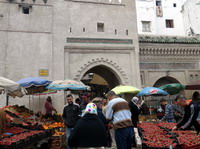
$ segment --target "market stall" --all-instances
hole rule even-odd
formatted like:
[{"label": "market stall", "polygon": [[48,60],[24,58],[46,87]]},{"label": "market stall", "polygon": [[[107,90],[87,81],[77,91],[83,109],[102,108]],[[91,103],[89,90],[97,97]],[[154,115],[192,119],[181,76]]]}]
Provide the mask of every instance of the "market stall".
[{"label": "market stall", "polygon": [[45,119],[40,113],[35,114],[31,111],[25,107],[23,106],[13,105],[15,106],[6,106],[2,108],[5,111],[6,115],[7,123],[5,132],[0,140],[0,148],[4,149],[7,148],[12,148],[16,149],[19,148],[19,149],[23,148],[40,147],[43,143],[44,145],[45,142],[49,149],[50,148],[61,148],[65,146],[66,139],[65,138],[65,129],[63,121],[62,123],[62,118],[60,114],[54,114],[52,118]]},{"label": "market stall", "polygon": [[184,131],[180,130],[176,131],[172,131],[172,128],[177,124],[175,123],[163,123],[165,122],[159,123],[147,122],[143,122],[138,125],[141,133],[142,141],[142,148],[151,149],[167,149],[171,148],[176,149],[199,149],[200,147],[200,135],[199,135],[194,131],[190,131],[188,130]]}]

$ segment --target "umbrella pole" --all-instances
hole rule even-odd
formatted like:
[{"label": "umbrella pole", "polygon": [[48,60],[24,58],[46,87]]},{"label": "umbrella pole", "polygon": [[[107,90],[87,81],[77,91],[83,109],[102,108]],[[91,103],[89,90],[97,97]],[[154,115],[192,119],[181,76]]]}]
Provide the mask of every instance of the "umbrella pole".
[{"label": "umbrella pole", "polygon": [[6,106],[8,106],[9,102],[9,97],[6,93]]},{"label": "umbrella pole", "polygon": [[34,110],[34,103],[35,105],[34,101],[34,97],[32,93],[32,95],[33,105],[32,110]]},{"label": "umbrella pole", "polygon": [[39,96],[39,102],[40,108],[39,106],[39,111],[41,111],[41,104],[40,97],[40,93]]},{"label": "umbrella pole", "polygon": [[170,104],[172,104],[172,100],[170,99],[170,95],[169,93],[169,98]]},{"label": "umbrella pole", "polygon": [[150,98],[149,103],[150,115],[152,114],[151,109],[151,102],[150,102],[152,99],[151,95]]},{"label": "umbrella pole", "polygon": [[35,114],[34,110],[34,95],[32,94],[33,103],[33,107],[32,111],[33,109],[33,111],[34,119],[34,125],[35,123]]},{"label": "umbrella pole", "polygon": [[29,96],[29,114],[31,109],[30,108],[31,108],[30,105],[31,105],[30,102],[30,94]]}]

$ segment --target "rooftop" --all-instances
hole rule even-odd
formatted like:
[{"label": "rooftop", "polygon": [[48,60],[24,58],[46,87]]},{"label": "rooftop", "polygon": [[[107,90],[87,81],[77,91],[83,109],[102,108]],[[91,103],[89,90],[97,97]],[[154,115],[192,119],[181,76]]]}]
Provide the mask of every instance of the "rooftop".
[{"label": "rooftop", "polygon": [[144,35],[139,35],[139,42],[142,43],[169,43],[184,44],[200,44],[200,38],[195,37],[179,36],[160,36]]}]

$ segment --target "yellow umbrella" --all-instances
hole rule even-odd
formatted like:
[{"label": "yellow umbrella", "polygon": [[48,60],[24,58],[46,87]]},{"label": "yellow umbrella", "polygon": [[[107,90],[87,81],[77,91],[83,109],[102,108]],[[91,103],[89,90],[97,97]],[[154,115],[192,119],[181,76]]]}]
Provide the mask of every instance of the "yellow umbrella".
[{"label": "yellow umbrella", "polygon": [[117,86],[111,90],[113,91],[117,94],[122,94],[127,93],[136,94],[141,91],[141,90],[132,86],[124,85],[119,85],[121,86]]}]

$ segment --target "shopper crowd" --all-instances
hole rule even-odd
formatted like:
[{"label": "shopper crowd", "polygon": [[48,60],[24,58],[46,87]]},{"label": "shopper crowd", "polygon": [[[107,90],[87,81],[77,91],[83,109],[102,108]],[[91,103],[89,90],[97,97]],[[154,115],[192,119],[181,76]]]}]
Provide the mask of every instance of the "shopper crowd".
[{"label": "shopper crowd", "polygon": [[[67,145],[67,149],[102,149],[106,147],[112,147],[115,142],[117,149],[131,149],[131,147],[135,145],[134,136],[134,128],[137,128],[139,120],[139,116],[141,113],[146,114],[146,106],[143,100],[137,97],[125,98],[129,96],[123,96],[124,98],[116,94],[112,91],[109,91],[104,98],[102,97],[98,97],[92,98],[91,94],[87,92],[78,98],[74,99],[71,93],[66,96],[66,101],[67,105],[63,109],[62,118],[66,127]],[[173,122],[178,124],[171,129],[173,130],[196,130],[198,134],[200,131],[200,125],[198,121],[197,121],[200,109],[198,102],[200,98],[200,94],[196,91],[193,95],[192,100],[187,100],[183,95],[179,95],[170,103],[164,99],[160,99],[160,108],[156,111],[162,112],[163,116],[159,120],[158,122],[164,121],[169,123]],[[45,111],[45,117],[52,117],[52,113],[53,111],[57,112],[52,103],[52,100],[50,96],[48,96],[44,105]],[[4,111],[0,109],[0,137],[5,132],[6,120],[6,116]],[[114,136],[112,133],[114,129]]]},{"label": "shopper crowd", "polygon": [[[134,97],[129,101],[122,98],[117,95],[113,91],[109,91],[106,95],[106,99],[98,97],[91,99],[91,93],[84,93],[81,97],[76,99],[76,103],[73,102],[73,96],[70,94],[66,96],[67,105],[64,108],[62,116],[67,129],[66,129],[68,148],[98,148],[111,147],[113,142],[110,131],[113,127],[115,133],[114,138],[118,149],[130,149],[133,144],[133,140],[134,134],[133,128],[138,126],[136,125],[139,121],[139,115],[143,110],[144,101],[139,99],[138,97]],[[195,128],[199,133],[200,129],[200,126],[196,119],[198,115],[199,109],[198,104],[193,100],[189,103],[183,95],[178,95],[171,105],[164,99],[160,99],[160,104],[165,115],[159,121],[173,122],[177,122],[177,125],[173,129],[189,130]],[[199,98],[199,94],[194,97],[195,98]],[[181,110],[180,107],[184,107],[184,111]]]}]

